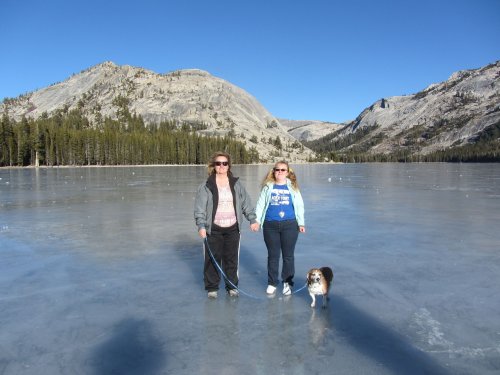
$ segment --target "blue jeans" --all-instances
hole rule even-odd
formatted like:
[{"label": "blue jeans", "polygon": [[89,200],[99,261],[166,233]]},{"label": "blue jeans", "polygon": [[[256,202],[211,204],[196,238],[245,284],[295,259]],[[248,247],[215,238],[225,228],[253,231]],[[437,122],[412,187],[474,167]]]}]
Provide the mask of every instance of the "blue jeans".
[{"label": "blue jeans", "polygon": [[283,256],[283,265],[281,275],[282,280],[293,286],[293,279],[295,271],[294,262],[294,256],[295,246],[298,238],[299,230],[298,225],[296,220],[286,220],[284,221],[265,221],[263,227],[263,233],[264,239],[268,252],[268,285],[276,286],[280,283],[278,278],[279,270],[279,264],[281,253]]}]

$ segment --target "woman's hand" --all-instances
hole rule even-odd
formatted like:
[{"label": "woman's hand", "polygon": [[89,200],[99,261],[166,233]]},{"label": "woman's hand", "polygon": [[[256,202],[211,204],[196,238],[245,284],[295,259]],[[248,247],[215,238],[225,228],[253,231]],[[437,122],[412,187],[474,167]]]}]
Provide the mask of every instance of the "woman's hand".
[{"label": "woman's hand", "polygon": [[303,226],[299,226],[299,232],[301,233],[305,233],[305,227]]},{"label": "woman's hand", "polygon": [[260,231],[259,230],[260,225],[257,221],[256,223],[254,223],[250,225],[251,231],[256,232]]},{"label": "woman's hand", "polygon": [[204,239],[204,237],[205,239],[207,235],[206,233],[206,229],[204,228],[200,228],[198,232],[200,237]]}]

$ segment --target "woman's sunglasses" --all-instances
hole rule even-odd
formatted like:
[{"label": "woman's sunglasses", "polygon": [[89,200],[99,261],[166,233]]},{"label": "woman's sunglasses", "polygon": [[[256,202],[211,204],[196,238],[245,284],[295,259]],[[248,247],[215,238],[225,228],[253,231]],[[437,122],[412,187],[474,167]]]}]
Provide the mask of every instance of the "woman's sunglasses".
[{"label": "woman's sunglasses", "polygon": [[228,166],[229,163],[226,161],[216,161],[213,163],[217,166],[222,166],[220,165],[227,166]]},{"label": "woman's sunglasses", "polygon": [[274,172],[286,172],[289,170],[285,169],[274,168],[274,170],[273,168]]}]

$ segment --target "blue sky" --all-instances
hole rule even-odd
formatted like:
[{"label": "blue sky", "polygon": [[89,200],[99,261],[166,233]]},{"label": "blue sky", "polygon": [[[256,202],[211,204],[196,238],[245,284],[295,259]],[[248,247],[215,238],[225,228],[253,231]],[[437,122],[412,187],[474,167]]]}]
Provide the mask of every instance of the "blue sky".
[{"label": "blue sky", "polygon": [[240,87],[250,93],[276,117],[300,120],[304,119],[340,122],[355,118],[361,111],[380,98],[415,93],[432,83],[444,81],[456,70],[479,68],[500,59],[500,0],[423,0],[415,1],[393,0],[382,1],[356,0],[343,1],[327,0],[219,0],[139,1],[1,0],[0,5],[1,56],[0,61],[0,99],[17,96],[64,80],[72,75],[104,61],[141,67],[160,73],[189,68],[203,69]]}]

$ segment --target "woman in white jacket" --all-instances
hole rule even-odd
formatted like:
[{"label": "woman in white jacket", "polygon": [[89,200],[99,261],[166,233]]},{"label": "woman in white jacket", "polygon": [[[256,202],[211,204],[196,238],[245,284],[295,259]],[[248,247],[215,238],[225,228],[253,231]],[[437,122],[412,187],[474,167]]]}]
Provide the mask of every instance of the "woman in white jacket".
[{"label": "woman in white jacket", "polygon": [[281,275],[283,283],[283,295],[291,295],[295,270],[294,261],[294,252],[299,233],[305,233],[304,212],[304,203],[297,182],[296,176],[286,161],[279,161],[263,180],[261,192],[256,207],[257,221],[263,229],[264,240],[268,251],[268,286],[266,292],[269,296],[274,294],[279,283],[278,277],[280,256],[283,255],[283,265]]}]

